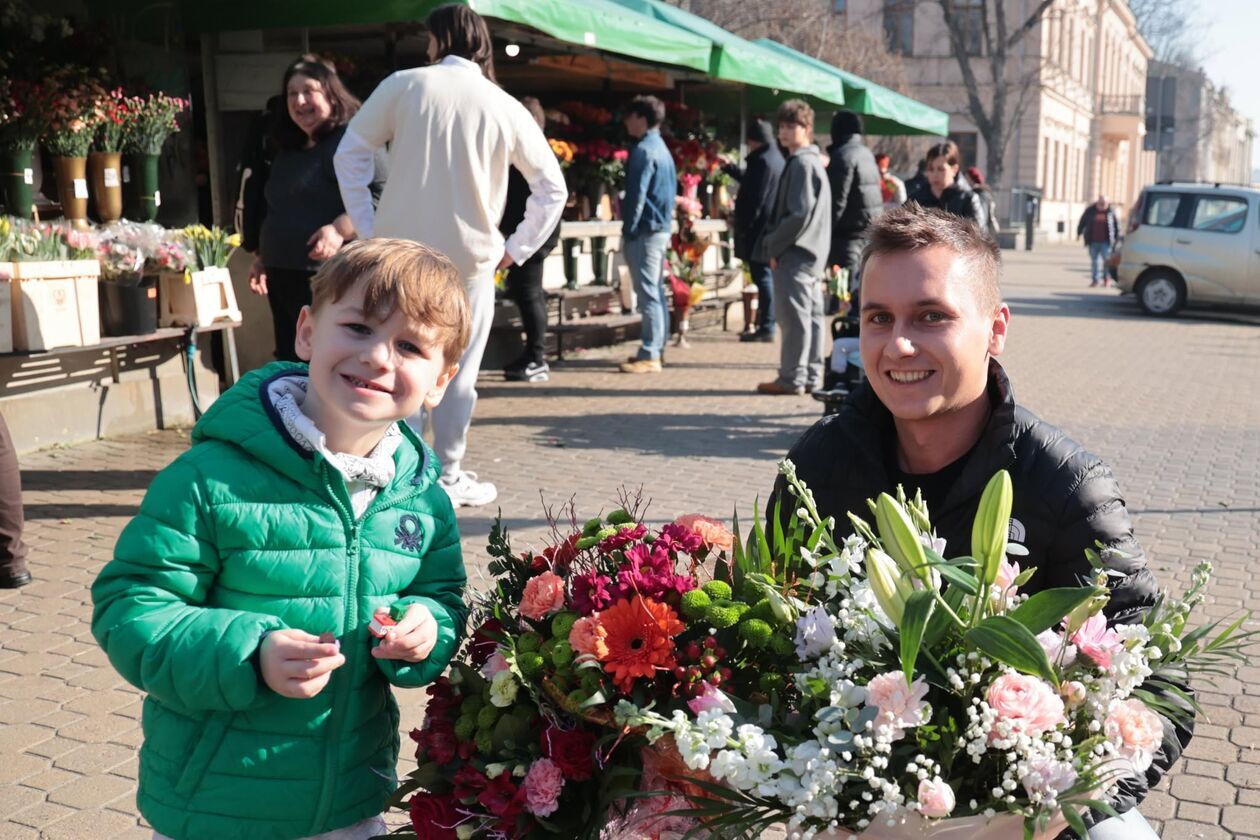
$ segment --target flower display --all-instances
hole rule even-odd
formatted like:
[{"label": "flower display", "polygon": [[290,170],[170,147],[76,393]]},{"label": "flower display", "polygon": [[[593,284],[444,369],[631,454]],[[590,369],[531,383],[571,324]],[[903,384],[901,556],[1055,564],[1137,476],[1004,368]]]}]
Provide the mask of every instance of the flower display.
[{"label": "flower display", "polygon": [[101,118],[93,146],[93,150],[107,152],[121,152],[123,148],[124,138],[131,116],[130,110],[131,106],[121,88],[115,88],[100,102]]},{"label": "flower display", "polygon": [[188,267],[200,270],[216,267],[225,267],[231,255],[241,244],[240,234],[230,233],[217,226],[208,228],[202,225],[192,225],[183,229],[182,233],[190,258]]},{"label": "flower display", "polygon": [[46,121],[42,140],[49,153],[60,156],[81,157],[87,154],[96,136],[97,129],[105,118],[105,110],[108,94],[92,74],[80,67],[63,67],[47,76],[42,87],[47,94],[42,107]]},{"label": "flower display", "polygon": [[143,96],[126,97],[122,104],[125,108],[126,122],[123,134],[123,152],[148,154],[160,154],[167,138],[172,134],[179,131],[178,115],[191,106],[191,101],[159,92]]}]

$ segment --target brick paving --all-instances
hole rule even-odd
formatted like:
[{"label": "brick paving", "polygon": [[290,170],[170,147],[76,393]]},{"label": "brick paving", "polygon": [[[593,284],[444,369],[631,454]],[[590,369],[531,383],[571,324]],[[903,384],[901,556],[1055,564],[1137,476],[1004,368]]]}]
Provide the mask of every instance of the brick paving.
[{"label": "brick paving", "polygon": [[[1212,559],[1217,567],[1208,614],[1225,616],[1257,602],[1260,584],[1248,569],[1260,543],[1260,316],[1201,313],[1167,323],[1140,317],[1132,300],[1087,288],[1088,271],[1082,248],[1052,248],[1008,255],[1006,292],[1015,314],[1006,362],[1020,399],[1108,460],[1125,488],[1138,531],[1160,579],[1183,586],[1197,560]],[[117,678],[90,636],[88,587],[154,474],[187,446],[187,432],[167,431],[44,451],[22,457],[35,584],[0,595],[0,838],[149,838],[134,806],[140,694]],[[621,485],[644,486],[653,520],[685,512],[748,513],[772,482],[775,460],[820,413],[811,399],[756,397],[750,388],[772,374],[773,347],[737,343],[731,333],[693,333],[691,349],[671,350],[664,374],[634,378],[613,373],[609,362],[628,348],[587,352],[557,368],[550,384],[529,386],[484,377],[468,466],[500,484],[503,518],[521,546],[546,535],[545,504],[557,509],[574,497],[580,518],[614,505]],[[1199,693],[1207,713],[1183,762],[1142,807],[1166,840],[1260,838],[1260,666],[1249,666]],[[464,511],[460,516],[473,583],[484,582],[484,541],[495,511]],[[405,725],[418,723],[421,711],[403,695]]]}]

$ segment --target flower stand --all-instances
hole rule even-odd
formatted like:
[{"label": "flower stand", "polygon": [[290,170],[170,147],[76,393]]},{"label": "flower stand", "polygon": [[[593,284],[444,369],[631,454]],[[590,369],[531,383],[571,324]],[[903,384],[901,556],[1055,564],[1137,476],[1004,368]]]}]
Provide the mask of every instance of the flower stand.
[{"label": "flower stand", "polygon": [[160,276],[158,295],[159,305],[159,325],[164,326],[206,326],[220,320],[240,322],[242,318],[235,296],[230,274],[227,268],[210,268],[201,271],[180,273],[166,272]]}]

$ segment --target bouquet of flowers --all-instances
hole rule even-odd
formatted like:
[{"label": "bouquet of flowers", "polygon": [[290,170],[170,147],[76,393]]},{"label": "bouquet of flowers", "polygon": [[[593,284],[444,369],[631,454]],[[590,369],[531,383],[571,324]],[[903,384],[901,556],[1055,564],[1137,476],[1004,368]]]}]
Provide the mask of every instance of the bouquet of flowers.
[{"label": "bouquet of flowers", "polygon": [[124,138],[130,118],[130,105],[121,88],[114,88],[100,103],[101,118],[95,141],[92,148],[96,151],[109,152],[122,152]]},{"label": "bouquet of flowers", "polygon": [[45,130],[47,120],[43,112],[43,94],[39,84],[6,76],[0,71],[0,148],[13,151],[33,147]]},{"label": "bouquet of flowers", "polygon": [[170,135],[179,131],[178,115],[191,105],[191,101],[159,92],[144,96],[127,97],[125,101],[127,120],[123,138],[123,152],[159,155],[165,142]]},{"label": "bouquet of flowers", "polygon": [[101,277],[110,280],[134,278],[142,274],[162,271],[183,273],[190,264],[186,234],[182,231],[170,231],[157,224],[122,221],[103,226],[99,230],[98,257],[101,263]]},{"label": "bouquet of flowers", "polygon": [[184,228],[182,232],[188,254],[187,265],[197,271],[215,267],[225,267],[231,255],[242,243],[239,234],[231,233],[217,226],[208,228],[203,225],[193,225]]},{"label": "bouquet of flowers", "polygon": [[555,109],[567,116],[569,124],[578,124],[586,126],[601,127],[611,123],[613,119],[612,111],[577,100],[570,100],[558,104]]},{"label": "bouquet of flowers", "polygon": [[563,169],[567,169],[572,163],[577,150],[577,145],[569,141],[553,138],[548,138],[548,143],[555,154]]},{"label": "bouquet of flowers", "polygon": [[32,222],[18,218],[6,216],[0,218],[0,261],[8,262],[74,260],[95,259],[98,245],[98,236],[94,230],[80,230],[63,223]]},{"label": "bouquet of flowers", "polygon": [[1007,531],[1012,499],[1010,478],[1000,471],[986,488],[974,523],[970,556],[946,560],[922,499],[884,494],[870,504],[875,526],[851,515],[855,534],[838,544],[789,462],[782,469],[796,501],[773,547],[751,543],[747,552],[806,567],[773,593],[795,620],[789,682],[750,715],[715,707],[696,713],[653,709],[626,697],[614,712],[626,727],[648,727],[648,738],[670,736],[687,767],[711,774],[706,799],[679,811],[729,835],[754,836],[770,824],[785,823],[792,837],[931,837],[937,829],[987,837],[1052,837],[1068,826],[1084,837],[1083,811],[1114,813],[1106,801],[1125,777],[1146,771],[1165,736],[1160,714],[1185,726],[1196,709],[1185,682],[1190,673],[1224,673],[1223,666],[1243,660],[1254,633],[1240,631],[1246,616],[1221,629],[1217,623],[1189,630],[1187,617],[1202,598],[1211,567],[1202,564],[1184,598],[1161,597],[1139,623],[1109,627],[1101,611],[1108,600],[1101,554],[1090,554],[1099,574],[1090,585],[1051,589],[1027,596],[1019,591],[1033,575],[1007,558]]},{"label": "bouquet of flowers", "polygon": [[[736,709],[726,694],[763,700],[789,690],[783,662],[793,650],[788,610],[775,593],[781,582],[771,566],[741,571],[739,591],[732,586],[730,553],[738,541],[720,522],[693,514],[652,531],[636,515],[640,502],[623,498],[622,508],[574,528],[540,553],[513,553],[506,534],[496,524],[489,546],[495,588],[476,605],[477,629],[447,678],[432,685],[424,729],[413,733],[419,766],[401,786],[395,803],[409,810],[417,837],[656,837],[667,828],[689,831],[696,823],[669,814],[703,789],[667,739],[644,740],[646,728],[627,728],[616,720],[620,705],[688,716],[709,709]],[[659,798],[640,798],[639,790],[661,792]]]},{"label": "bouquet of flowers", "polygon": [[86,156],[96,135],[97,128],[104,119],[104,104],[108,97],[103,87],[83,68],[63,67],[52,74],[47,81],[48,97],[44,105],[47,121],[42,141],[50,154],[57,156],[74,157]]},{"label": "bouquet of flowers", "polygon": [[624,188],[625,165],[629,153],[601,137],[592,140],[575,145],[575,157],[574,162],[575,178],[579,187],[590,188],[600,185],[605,185],[615,192]]}]

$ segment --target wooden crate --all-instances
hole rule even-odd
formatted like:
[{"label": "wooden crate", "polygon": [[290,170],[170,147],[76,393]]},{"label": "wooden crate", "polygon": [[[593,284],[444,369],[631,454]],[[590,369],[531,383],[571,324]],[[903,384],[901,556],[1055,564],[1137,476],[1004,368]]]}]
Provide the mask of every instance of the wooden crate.
[{"label": "wooden crate", "polygon": [[236,299],[230,274],[227,268],[211,268],[201,271],[182,273],[165,272],[161,275],[159,285],[159,326],[191,326],[195,324],[204,326],[223,320],[239,323],[242,318]]},{"label": "wooden crate", "polygon": [[12,349],[22,351],[42,351],[60,347],[89,346],[100,342],[100,330],[97,287],[100,268],[96,260],[18,262],[11,264],[11,284]]}]

